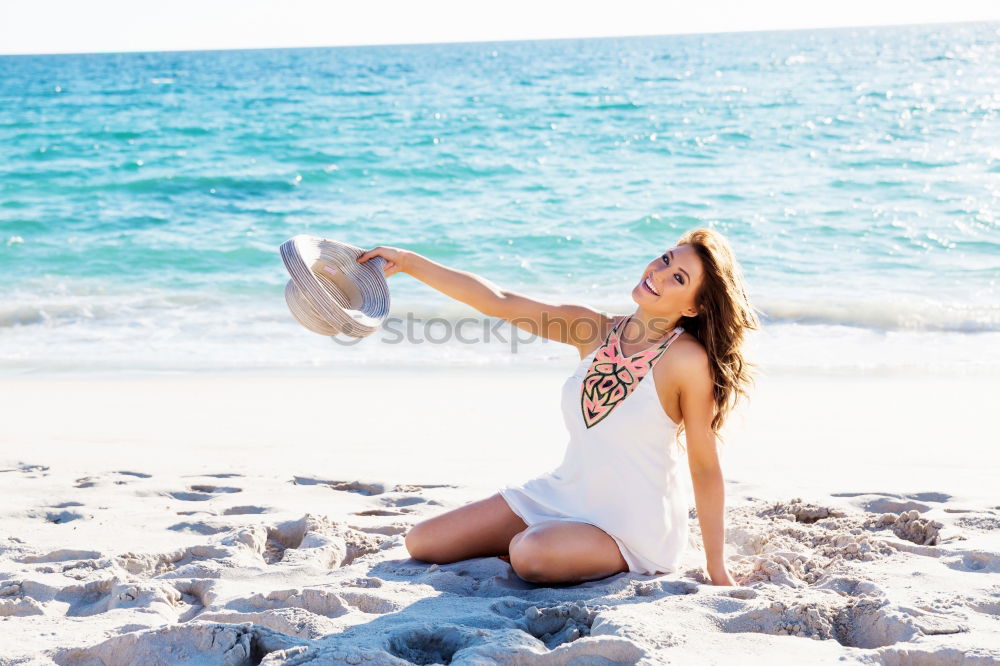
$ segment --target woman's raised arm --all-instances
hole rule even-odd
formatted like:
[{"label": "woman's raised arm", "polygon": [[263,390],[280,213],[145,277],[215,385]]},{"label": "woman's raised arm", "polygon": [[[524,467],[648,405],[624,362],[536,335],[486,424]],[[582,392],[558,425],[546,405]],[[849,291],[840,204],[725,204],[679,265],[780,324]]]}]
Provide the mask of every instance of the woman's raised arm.
[{"label": "woman's raised arm", "polygon": [[360,256],[358,262],[364,262],[375,256],[383,257],[387,262],[384,272],[387,277],[399,272],[404,272],[449,296],[472,307],[486,316],[502,318],[522,329],[545,338],[575,346],[584,356],[596,341],[600,340],[613,320],[613,316],[582,305],[544,302],[521,294],[503,289],[487,279],[470,272],[448,267],[413,252],[392,247],[378,246]]}]

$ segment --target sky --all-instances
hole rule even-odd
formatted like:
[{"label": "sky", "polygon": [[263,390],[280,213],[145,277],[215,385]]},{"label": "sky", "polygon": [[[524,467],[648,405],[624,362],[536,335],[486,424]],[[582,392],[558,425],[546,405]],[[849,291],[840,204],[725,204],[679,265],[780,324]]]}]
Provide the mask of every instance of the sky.
[{"label": "sky", "polygon": [[112,52],[462,42],[745,31],[1000,20],[1000,0],[625,0],[219,0],[0,0],[0,54]]}]

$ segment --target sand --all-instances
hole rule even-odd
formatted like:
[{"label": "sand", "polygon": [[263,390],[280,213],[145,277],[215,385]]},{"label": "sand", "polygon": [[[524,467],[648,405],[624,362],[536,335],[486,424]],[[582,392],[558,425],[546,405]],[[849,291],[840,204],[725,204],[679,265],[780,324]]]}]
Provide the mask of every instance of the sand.
[{"label": "sand", "polygon": [[435,376],[301,377],[224,376],[115,379],[16,378],[0,381],[5,408],[0,430],[0,665],[15,664],[626,664],[839,663],[880,664],[1000,664],[1000,494],[996,493],[1000,433],[991,410],[996,381],[961,377],[765,377],[727,429],[722,461],[727,480],[727,554],[739,587],[712,586],[706,576],[697,516],[691,511],[691,541],[679,571],[662,575],[622,574],[578,585],[544,586],[523,582],[496,556],[436,566],[408,558],[402,535],[416,521],[493,493],[500,485],[547,470],[560,461],[566,439],[557,405],[561,374],[504,375],[469,372]]}]

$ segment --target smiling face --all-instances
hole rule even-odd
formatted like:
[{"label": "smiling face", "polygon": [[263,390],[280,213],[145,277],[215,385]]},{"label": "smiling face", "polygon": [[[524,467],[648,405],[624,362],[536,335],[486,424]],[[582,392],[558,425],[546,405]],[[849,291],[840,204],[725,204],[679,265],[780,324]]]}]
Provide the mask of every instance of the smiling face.
[{"label": "smiling face", "polygon": [[678,245],[668,250],[647,265],[638,283],[632,291],[633,300],[651,315],[674,318],[680,316],[694,316],[698,313],[695,304],[695,296],[701,284],[703,273],[702,262],[693,247],[689,245]]}]

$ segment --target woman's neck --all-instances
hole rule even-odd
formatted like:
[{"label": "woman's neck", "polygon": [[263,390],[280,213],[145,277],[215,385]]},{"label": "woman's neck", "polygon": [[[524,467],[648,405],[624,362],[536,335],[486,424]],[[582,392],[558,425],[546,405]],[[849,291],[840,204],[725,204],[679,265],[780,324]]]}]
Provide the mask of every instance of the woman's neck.
[{"label": "woman's neck", "polygon": [[650,315],[638,310],[629,316],[620,338],[622,343],[626,343],[630,346],[637,346],[643,349],[662,341],[674,331],[681,317],[670,318],[662,315]]}]

